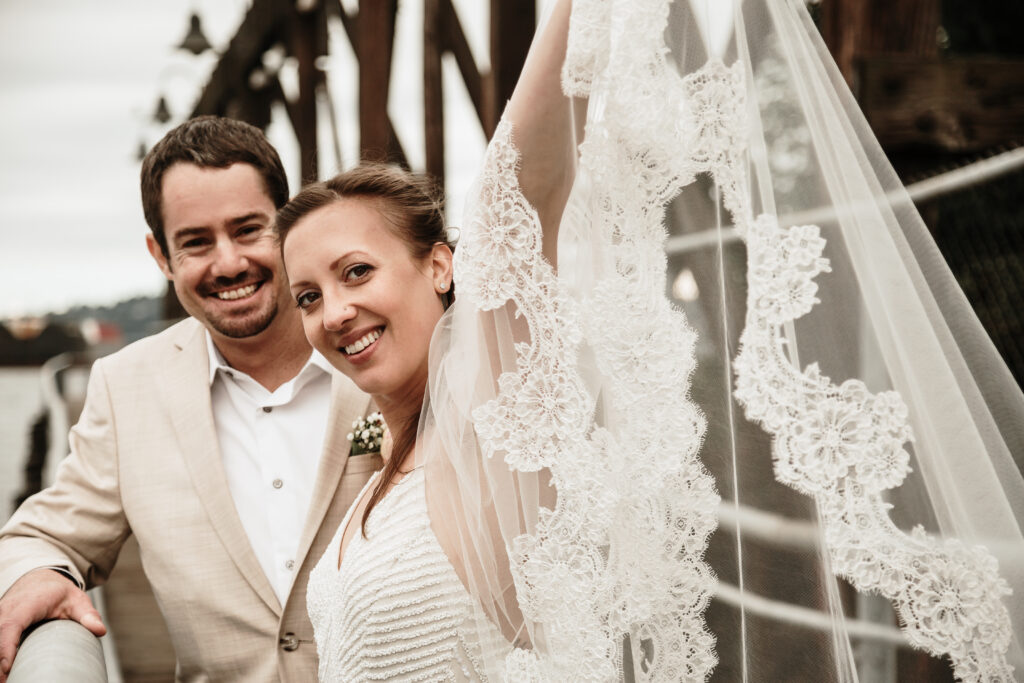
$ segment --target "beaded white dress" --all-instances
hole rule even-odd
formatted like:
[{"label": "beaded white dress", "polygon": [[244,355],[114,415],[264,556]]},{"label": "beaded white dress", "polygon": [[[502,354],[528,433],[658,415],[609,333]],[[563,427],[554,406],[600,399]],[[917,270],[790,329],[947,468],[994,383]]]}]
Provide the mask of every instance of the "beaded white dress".
[{"label": "beaded white dress", "polygon": [[[366,525],[366,539],[359,532],[352,536],[338,567],[339,545],[355,506],[351,509],[309,579],[307,605],[319,654],[319,680],[324,682],[399,681],[486,681],[480,661],[486,646],[478,641],[476,634],[481,613],[459,579],[431,529],[426,507],[423,467],[419,467],[404,478],[372,510]],[[507,650],[508,644],[494,628],[491,646]],[[377,481],[378,474],[367,483],[364,492]]]}]

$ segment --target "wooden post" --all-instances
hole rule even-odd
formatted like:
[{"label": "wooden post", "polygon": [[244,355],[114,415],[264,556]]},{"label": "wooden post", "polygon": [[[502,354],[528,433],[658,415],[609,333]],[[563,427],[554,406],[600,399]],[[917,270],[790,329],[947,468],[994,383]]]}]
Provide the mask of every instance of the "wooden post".
[{"label": "wooden post", "polygon": [[315,63],[317,57],[326,51],[326,29],[323,16],[323,4],[317,3],[308,11],[300,11],[290,2],[289,42],[290,51],[298,60],[298,97],[290,111],[293,126],[300,149],[300,178],[303,186],[318,180],[318,166],[317,107],[316,92],[322,77]]},{"label": "wooden post", "polygon": [[902,0],[898,3],[884,0],[821,0],[820,32],[853,92],[858,93],[857,63],[862,57],[896,53],[921,56],[932,56],[938,53],[937,35],[941,14],[938,0]]},{"label": "wooden post", "polygon": [[356,49],[359,65],[359,98],[360,154],[362,159],[385,160],[392,146],[390,122],[387,111],[395,20],[397,9],[397,0],[367,0],[360,3],[359,14],[356,29],[358,37]]},{"label": "wooden post", "polygon": [[490,137],[519,78],[536,26],[535,0],[490,0],[490,35],[491,79],[489,84],[487,121],[489,125],[484,127]]},{"label": "wooden post", "polygon": [[445,175],[442,62],[443,43],[442,38],[442,22],[446,19],[442,0],[424,0],[423,64],[424,90],[424,111],[426,170],[443,188]]}]

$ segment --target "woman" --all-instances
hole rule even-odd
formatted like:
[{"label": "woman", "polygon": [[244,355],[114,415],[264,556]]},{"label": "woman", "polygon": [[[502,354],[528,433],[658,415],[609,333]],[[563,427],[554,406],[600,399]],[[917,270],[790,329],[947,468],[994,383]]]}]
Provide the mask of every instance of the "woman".
[{"label": "woman", "polygon": [[320,680],[421,679],[484,678],[478,663],[484,650],[460,628],[475,607],[430,531],[424,496],[422,461],[414,438],[427,380],[427,354],[430,337],[451,295],[452,252],[446,241],[440,204],[406,172],[381,166],[363,166],[303,191],[279,214],[278,227],[286,259],[292,268],[291,286],[310,341],[333,363],[373,397],[395,440],[384,443],[385,468],[367,484],[311,578],[308,604],[320,652]]},{"label": "woman", "polygon": [[[301,192],[278,219],[286,267],[311,343],[376,399],[395,438],[386,468],[353,509],[311,581],[309,599],[325,679],[390,678],[511,680],[888,680],[897,654],[915,651],[946,659],[960,680],[1009,680],[1024,667],[1024,617],[1005,596],[1024,591],[1024,483],[1012,455],[1024,451],[1024,398],[994,354],[823,48],[802,4],[765,1],[709,10],[706,2],[559,3],[538,37],[491,145],[454,258],[431,200],[403,176],[363,169]],[[686,313],[666,300],[665,215],[673,219],[673,288]],[[445,312],[455,274],[460,296]]]}]

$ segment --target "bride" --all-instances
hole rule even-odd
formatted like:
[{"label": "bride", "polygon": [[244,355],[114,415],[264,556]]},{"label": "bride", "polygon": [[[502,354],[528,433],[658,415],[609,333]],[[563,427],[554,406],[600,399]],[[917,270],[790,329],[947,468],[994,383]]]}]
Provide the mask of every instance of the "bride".
[{"label": "bride", "polygon": [[392,437],[384,443],[385,469],[363,490],[310,579],[308,599],[324,680],[740,680],[889,681],[910,670],[971,681],[1010,681],[1023,670],[1024,482],[1013,457],[1024,452],[1024,398],[987,340],[833,65],[801,3],[790,0],[749,0],[745,2],[576,0],[558,2],[537,37],[489,150],[454,254],[437,198],[425,183],[399,170],[365,165],[303,190],[280,212],[277,224],[290,285],[310,343],[376,400]]}]

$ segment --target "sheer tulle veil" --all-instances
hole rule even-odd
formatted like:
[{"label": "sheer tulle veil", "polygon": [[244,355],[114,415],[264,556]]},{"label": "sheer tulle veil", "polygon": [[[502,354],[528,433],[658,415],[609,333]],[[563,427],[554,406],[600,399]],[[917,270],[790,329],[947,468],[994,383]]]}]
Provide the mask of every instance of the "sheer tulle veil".
[{"label": "sheer tulle veil", "polygon": [[429,390],[420,425],[432,527],[481,611],[481,642],[478,654],[496,681],[624,680],[893,681],[900,653],[923,652],[947,662],[959,681],[1008,681],[1024,674],[1024,482],[1014,458],[1024,455],[1024,398],[974,316],[827,53],[802,3],[796,0],[576,0],[557,4],[536,38],[523,79],[488,149],[456,250],[457,301],[445,314],[432,342]]}]

